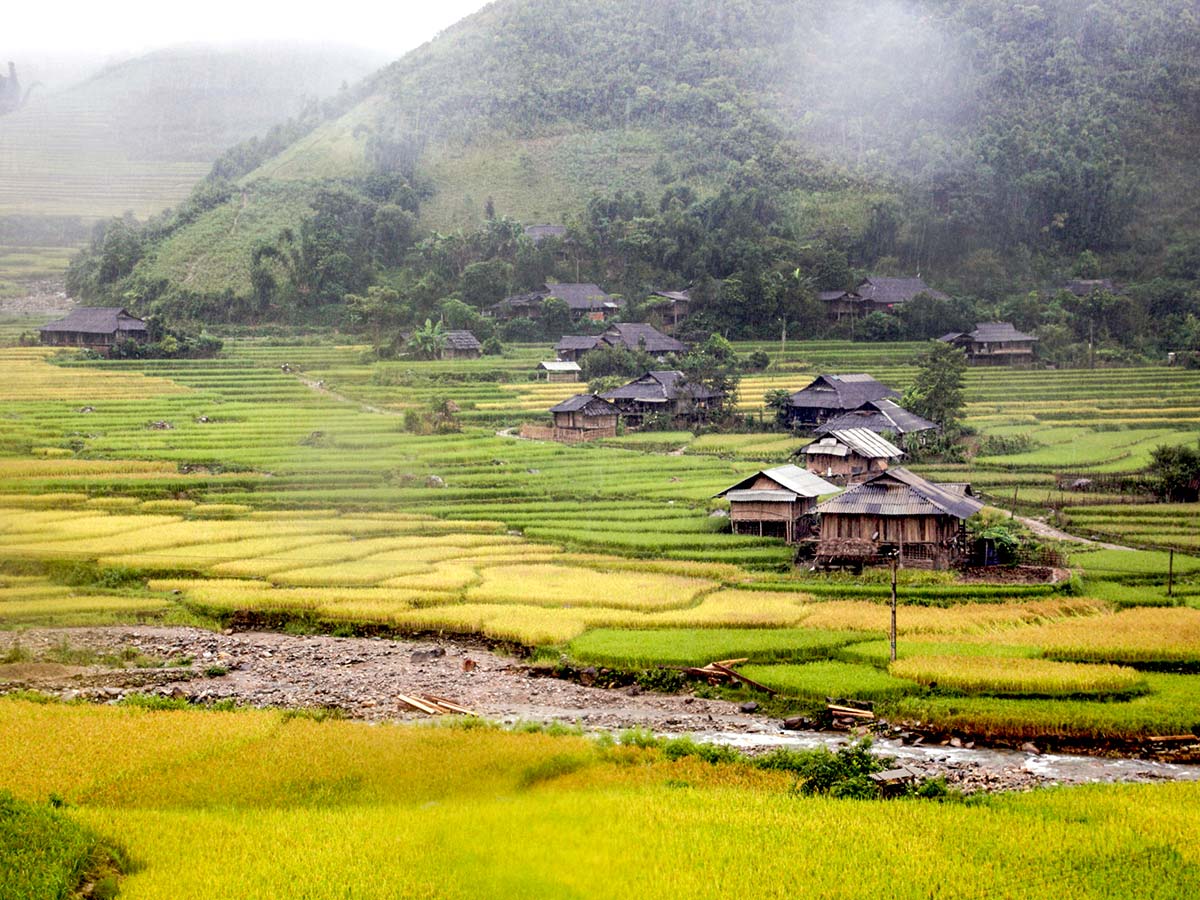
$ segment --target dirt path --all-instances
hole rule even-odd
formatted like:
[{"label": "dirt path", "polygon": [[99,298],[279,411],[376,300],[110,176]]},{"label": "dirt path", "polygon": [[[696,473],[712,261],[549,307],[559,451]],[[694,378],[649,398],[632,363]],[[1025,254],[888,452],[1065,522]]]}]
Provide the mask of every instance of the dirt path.
[{"label": "dirt path", "polygon": [[322,394],[340,402],[356,405],[362,410],[370,413],[393,416],[401,416],[400,412],[372,405],[355,399],[326,387],[323,380],[313,380],[293,372],[292,374],[304,385],[314,391]]},{"label": "dirt path", "polygon": [[426,692],[450,698],[488,718],[505,721],[528,719],[578,722],[588,728],[618,729],[637,725],[665,732],[706,730],[739,731],[766,726],[765,719],[741,713],[735,703],[642,692],[635,688],[609,690],[533,675],[517,661],[477,648],[450,642],[405,642],[386,639],[344,638],[253,632],[222,634],[186,627],[119,626],[75,629],[34,629],[0,636],[0,654],[16,644],[37,659],[64,643],[106,654],[128,648],[162,659],[191,657],[192,666],[118,670],[101,666],[59,666],[28,662],[0,667],[0,681],[72,696],[106,700],[129,691],[150,691],[208,701],[231,698],[245,705],[287,707],[333,706],[364,719],[425,718],[401,705],[397,695]]},{"label": "dirt path", "polygon": [[[77,699],[111,703],[134,691],[205,703],[229,698],[241,705],[278,708],[333,707],[366,721],[427,719],[400,703],[399,694],[432,693],[455,701],[489,719],[501,721],[555,721],[615,732],[637,726],[659,733],[692,733],[704,740],[760,752],[776,747],[837,747],[850,738],[842,732],[782,731],[780,721],[742,712],[734,702],[643,692],[637,688],[603,689],[536,675],[519,662],[465,643],[291,635],[261,632],[221,634],[188,627],[117,626],[73,629],[33,629],[17,633],[0,633],[0,654],[20,646],[24,660],[0,665],[0,693],[23,687]],[[1048,784],[1200,778],[1200,768],[1144,761],[1058,756],[955,745],[904,746],[894,736],[878,739],[879,748],[923,775],[943,777],[966,792],[1021,790]],[[130,669],[88,663],[79,651],[101,654],[131,651],[164,660],[190,658],[190,665]]]},{"label": "dirt path", "polygon": [[1016,519],[1026,526],[1035,534],[1041,537],[1062,541],[1078,543],[1103,549],[1116,550],[1133,550],[1126,546],[1089,539],[1074,535],[1036,519],[1016,515]]}]

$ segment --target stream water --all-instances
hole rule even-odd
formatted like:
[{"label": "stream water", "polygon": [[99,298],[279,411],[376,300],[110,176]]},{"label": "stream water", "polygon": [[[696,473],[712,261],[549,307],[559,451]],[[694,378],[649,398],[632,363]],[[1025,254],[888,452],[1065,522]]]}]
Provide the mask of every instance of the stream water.
[{"label": "stream water", "polygon": [[[1046,753],[1041,755],[1014,750],[985,748],[961,748],[939,745],[907,745],[898,740],[884,737],[872,737],[872,749],[880,755],[893,756],[900,762],[952,765],[973,765],[998,773],[1019,770],[1062,784],[1171,781],[1200,780],[1200,765],[1170,763],[1128,758],[1106,758],[1081,755]],[[712,731],[694,733],[695,740],[750,750],[767,750],[779,747],[806,749],[821,747],[836,749],[854,739],[842,733],[806,731],[760,732],[734,732]]]}]

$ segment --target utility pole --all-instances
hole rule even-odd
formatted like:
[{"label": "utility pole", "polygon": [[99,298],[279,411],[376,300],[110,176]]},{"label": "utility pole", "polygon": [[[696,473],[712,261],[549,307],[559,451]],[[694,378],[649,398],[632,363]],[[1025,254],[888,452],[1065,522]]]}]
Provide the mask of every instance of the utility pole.
[{"label": "utility pole", "polygon": [[893,551],[891,558],[890,630],[890,659],[893,663],[897,657],[897,576],[899,551]]},{"label": "utility pole", "polygon": [[1173,565],[1174,549],[1169,547],[1168,583],[1167,586],[1167,596],[1171,597],[1173,593]]},{"label": "utility pole", "polygon": [[787,318],[782,318],[781,345],[781,358],[786,352],[787,328]]}]

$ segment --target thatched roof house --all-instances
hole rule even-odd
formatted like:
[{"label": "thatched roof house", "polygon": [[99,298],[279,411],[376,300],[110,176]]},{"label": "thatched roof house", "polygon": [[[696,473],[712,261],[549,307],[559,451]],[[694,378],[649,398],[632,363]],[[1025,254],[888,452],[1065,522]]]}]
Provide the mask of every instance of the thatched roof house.
[{"label": "thatched roof house", "polygon": [[650,371],[621,387],[605,392],[601,396],[614,404],[630,427],[637,427],[642,424],[646,415],[659,414],[669,416],[674,423],[695,422],[706,420],[708,411],[724,397],[723,393],[687,381],[683,372],[676,370]]},{"label": "thatched roof house", "polygon": [[445,343],[441,353],[441,359],[479,358],[482,354],[482,345],[472,332],[465,330],[453,330],[445,332]]},{"label": "thatched roof house", "polygon": [[896,438],[895,443],[903,449],[921,444],[941,430],[939,425],[901,407],[893,400],[885,398],[866,402],[859,408],[830,419],[814,430],[818,436],[849,429],[867,429],[877,434],[887,434]]},{"label": "thatched roof house", "polygon": [[976,323],[975,331],[963,333],[954,332],[941,336],[939,340],[964,349],[970,364],[1001,365],[1028,363],[1033,361],[1036,337],[1018,331],[1011,323],[1005,322]]},{"label": "thatched roof house", "polygon": [[615,436],[619,412],[613,404],[593,394],[577,394],[550,408],[553,419],[553,439],[568,442],[577,442]]},{"label": "thatched roof house", "polygon": [[881,561],[893,553],[899,554],[900,565],[940,568],[946,568],[963,558],[966,552],[965,521],[983,508],[983,503],[972,496],[969,484],[935,484],[902,467],[892,467],[818,505],[821,526],[816,556],[819,564],[859,564]]},{"label": "thatched roof house", "polygon": [[785,465],[756,472],[713,496],[729,499],[732,531],[736,534],[779,537],[791,543],[810,535],[816,521],[811,518],[819,496],[836,492],[839,488],[810,472],[795,465]]},{"label": "thatched roof house", "polygon": [[104,353],[110,351],[113,346],[122,341],[145,342],[148,338],[148,331],[144,321],[129,314],[123,307],[80,307],[71,311],[66,317],[43,326],[39,329],[41,343],[48,345],[81,347]]},{"label": "thatched roof house", "polygon": [[899,459],[904,455],[901,449],[874,432],[863,427],[834,431],[804,447],[802,451],[809,471],[840,483],[852,483],[865,480],[877,473],[887,470],[891,462]]},{"label": "thatched roof house", "polygon": [[869,401],[881,399],[899,399],[899,393],[864,373],[820,375],[804,388],[791,395],[785,410],[787,424],[791,427],[809,427],[818,425],[831,418],[859,408]]}]

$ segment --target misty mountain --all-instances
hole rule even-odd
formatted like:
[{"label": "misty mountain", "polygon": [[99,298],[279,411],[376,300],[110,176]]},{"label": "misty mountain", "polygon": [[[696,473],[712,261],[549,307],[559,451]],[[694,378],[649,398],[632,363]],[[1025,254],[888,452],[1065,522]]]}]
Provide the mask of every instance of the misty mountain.
[{"label": "misty mountain", "polygon": [[[248,300],[254,291],[256,247],[316,272],[320,240],[307,249],[277,241],[324,217],[342,223],[373,221],[378,205],[388,205],[392,232],[416,241],[423,234],[485,225],[489,214],[521,221],[570,221],[597,247],[591,276],[631,290],[650,277],[675,283],[753,277],[759,293],[766,269],[782,278],[814,247],[839,263],[813,263],[812,283],[841,285],[852,273],[873,267],[918,272],[953,287],[987,296],[1024,292],[1062,276],[1086,250],[1102,261],[1106,273],[1131,281],[1166,273],[1187,274],[1199,217],[1193,149],[1200,134],[1200,24],[1192,0],[1049,0],[1019,7],[997,0],[850,3],[849,0],[499,0],[372,76],[354,94],[222,154],[199,198],[180,220],[156,223],[138,259],[121,271],[148,301],[184,288],[194,307],[219,296]],[[308,304],[340,304],[342,289],[361,290],[387,268],[397,266],[370,235],[339,248],[342,275],[309,279],[300,294]],[[752,264],[716,245],[720,234],[759,235],[756,248],[767,256]],[[442,275],[446,294],[458,296],[462,271]],[[397,179],[407,187],[379,194],[379,179]],[[397,215],[413,217],[412,227],[394,228]],[[262,310],[280,302],[262,293]]]},{"label": "misty mountain", "polygon": [[51,85],[32,93],[28,103],[17,112],[0,118],[0,214],[78,216],[85,219],[120,214],[129,209],[144,217],[184,198],[223,150],[258,133],[368,73],[379,62],[360,50],[276,45],[249,45],[226,48],[188,46],[166,49],[108,66],[76,85],[54,92]]}]

